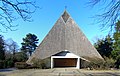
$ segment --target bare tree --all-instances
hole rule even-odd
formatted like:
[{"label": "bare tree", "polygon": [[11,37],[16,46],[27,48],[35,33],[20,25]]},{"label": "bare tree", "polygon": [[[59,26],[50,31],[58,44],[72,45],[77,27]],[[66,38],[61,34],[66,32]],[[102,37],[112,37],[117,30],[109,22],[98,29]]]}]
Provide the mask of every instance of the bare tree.
[{"label": "bare tree", "polygon": [[13,31],[13,29],[12,28],[17,26],[17,24],[13,23],[20,18],[21,18],[25,21],[31,21],[31,14],[34,13],[37,7],[35,4],[35,2],[28,0],[0,0],[0,31],[3,32],[3,31],[7,32],[8,30]]},{"label": "bare tree", "polygon": [[104,10],[105,10],[105,12],[99,15],[97,15],[97,18],[99,19],[96,19],[98,23],[100,23],[102,26],[102,28],[110,28],[112,30],[118,20],[120,20],[120,0],[89,0],[89,4],[93,6],[99,5],[101,3],[104,5],[100,7]]},{"label": "bare tree", "polygon": [[15,55],[17,51],[18,53],[19,48],[18,44],[10,38],[11,39],[8,39],[5,41],[6,45],[5,43],[6,48],[6,52],[9,53],[13,54],[12,55],[12,59],[15,60]]}]

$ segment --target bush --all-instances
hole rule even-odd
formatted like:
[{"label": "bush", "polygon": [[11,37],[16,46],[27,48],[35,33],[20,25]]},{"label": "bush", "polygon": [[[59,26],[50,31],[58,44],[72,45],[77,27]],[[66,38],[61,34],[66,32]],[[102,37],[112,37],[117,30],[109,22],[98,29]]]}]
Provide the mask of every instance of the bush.
[{"label": "bush", "polygon": [[117,69],[120,69],[120,54],[116,59],[115,66]]},{"label": "bush", "polygon": [[114,60],[111,58],[105,58],[105,63],[104,63],[106,68],[111,69],[109,68],[114,68],[115,66],[115,60]]},{"label": "bush", "polygon": [[108,64],[104,62],[100,62],[94,63],[96,62],[90,62],[88,67],[93,70],[93,69],[98,70],[102,70],[109,69],[106,65]]},{"label": "bush", "polygon": [[41,60],[39,59],[34,58],[30,61],[32,61],[32,63],[31,67],[34,68],[42,68],[41,64]]},{"label": "bush", "polygon": [[25,62],[16,62],[15,65],[16,68],[21,69],[27,69],[28,68],[28,64]]},{"label": "bush", "polygon": [[24,62],[28,60],[28,58],[26,54],[27,53],[22,52],[18,52],[15,54],[15,58],[17,62]]},{"label": "bush", "polygon": [[0,69],[6,68],[5,67],[5,61],[1,60],[0,61]]},{"label": "bush", "polygon": [[88,66],[90,69],[102,70],[106,69],[107,70],[115,67],[115,61],[111,58],[109,58],[105,57],[105,61],[102,61],[90,62]]},{"label": "bush", "polygon": [[9,68],[14,67],[14,63],[12,59],[7,59],[6,61],[5,59],[5,64],[6,68]]},{"label": "bush", "polygon": [[6,68],[10,68],[14,66],[14,64],[13,60],[1,60],[0,63],[0,67],[1,69]]},{"label": "bush", "polygon": [[46,69],[50,67],[48,65],[47,67],[49,60],[48,62],[49,58],[47,58],[43,60],[35,58],[34,59],[33,57],[32,62],[34,64],[30,65],[34,68]]}]

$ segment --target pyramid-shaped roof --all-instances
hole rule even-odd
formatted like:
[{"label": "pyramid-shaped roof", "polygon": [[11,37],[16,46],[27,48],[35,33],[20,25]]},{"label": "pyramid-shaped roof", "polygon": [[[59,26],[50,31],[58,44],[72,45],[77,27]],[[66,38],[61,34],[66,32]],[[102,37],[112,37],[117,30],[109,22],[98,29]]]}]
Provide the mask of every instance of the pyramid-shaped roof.
[{"label": "pyramid-shaped roof", "polygon": [[36,58],[43,59],[51,56],[62,51],[67,50],[70,52],[75,54],[81,57],[85,58],[89,60],[90,59],[102,59],[102,57],[101,56],[90,42],[75,22],[67,12],[66,9],[63,14],[60,17],[52,28],[44,39],[40,44],[31,57],[29,58],[28,62],[32,60],[31,59],[35,57]]}]

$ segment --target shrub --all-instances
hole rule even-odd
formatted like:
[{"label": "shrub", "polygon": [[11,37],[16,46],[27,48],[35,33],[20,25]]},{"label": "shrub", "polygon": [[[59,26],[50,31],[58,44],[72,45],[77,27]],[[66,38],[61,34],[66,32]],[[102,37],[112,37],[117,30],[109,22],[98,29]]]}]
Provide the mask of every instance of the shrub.
[{"label": "shrub", "polygon": [[25,62],[16,62],[15,65],[16,68],[21,69],[27,69],[28,67],[27,63]]},{"label": "shrub", "polygon": [[116,59],[115,66],[117,69],[120,69],[120,54]]},{"label": "shrub", "polygon": [[115,66],[115,60],[114,60],[111,58],[105,58],[105,63],[104,63],[106,68],[111,69],[109,68],[114,68]]},{"label": "shrub", "polygon": [[26,54],[27,53],[22,52],[18,52],[15,54],[15,58],[17,62],[23,62],[28,60],[28,58]]},{"label": "shrub", "polygon": [[5,68],[9,68],[14,66],[14,64],[12,60],[3,60],[1,61],[0,62],[0,67],[1,69]]},{"label": "shrub", "polygon": [[105,70],[110,69],[115,67],[115,61],[111,58],[109,58],[105,57],[105,61],[102,61],[90,62],[88,66],[89,68],[94,69],[100,70],[107,69]]},{"label": "shrub", "polygon": [[34,68],[42,68],[41,64],[41,60],[36,58],[33,58],[32,61],[32,65],[30,65]]},{"label": "shrub", "polygon": [[6,68],[5,67],[5,61],[1,60],[0,61],[0,69]]},{"label": "shrub", "polygon": [[12,59],[7,59],[6,61],[5,59],[5,64],[6,68],[14,67],[14,63]]},{"label": "shrub", "polygon": [[48,62],[49,58],[47,58],[43,60],[35,58],[33,58],[32,61],[33,65],[32,63],[33,68],[36,68],[45,69],[50,67],[46,65],[50,64],[48,63],[49,61]]}]

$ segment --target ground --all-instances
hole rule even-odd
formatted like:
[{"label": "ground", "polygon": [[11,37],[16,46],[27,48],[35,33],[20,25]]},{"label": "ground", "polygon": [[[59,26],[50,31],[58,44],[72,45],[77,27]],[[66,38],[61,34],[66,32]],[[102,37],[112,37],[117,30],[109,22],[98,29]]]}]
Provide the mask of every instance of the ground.
[{"label": "ground", "polygon": [[0,76],[120,76],[120,70],[98,70],[100,71],[96,70],[86,70],[78,69],[64,68],[57,68],[53,69],[26,69],[20,70],[8,69],[0,70]]}]

